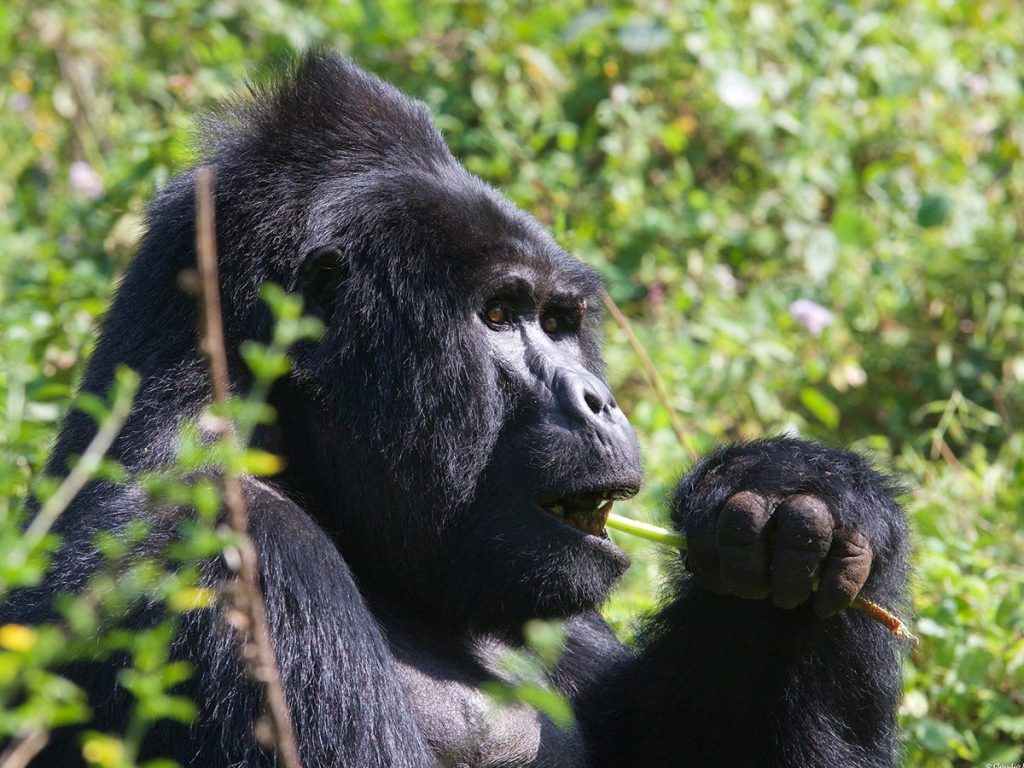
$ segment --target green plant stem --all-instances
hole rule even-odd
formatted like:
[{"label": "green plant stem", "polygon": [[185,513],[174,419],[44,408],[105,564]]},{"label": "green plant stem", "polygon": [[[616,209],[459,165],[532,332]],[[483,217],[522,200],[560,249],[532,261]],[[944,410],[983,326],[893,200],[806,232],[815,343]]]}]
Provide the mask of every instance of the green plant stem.
[{"label": "green plant stem", "polygon": [[687,540],[685,536],[662,527],[628,518],[614,513],[610,513],[606,522],[607,527],[646,539],[657,543],[682,549],[686,548]]},{"label": "green plant stem", "polygon": [[[684,550],[688,542],[686,536],[659,526],[634,520],[614,513],[609,513],[606,523],[607,527],[661,544]],[[899,638],[909,641],[916,648],[919,644],[919,640],[899,617],[873,601],[858,595],[849,606],[884,626]]]},{"label": "green plant stem", "polygon": [[99,470],[103,458],[115,441],[131,412],[132,402],[138,386],[138,379],[131,379],[129,383],[119,388],[110,412],[100,425],[97,432],[74,467],[43,505],[26,530],[22,542],[28,549],[32,549],[47,533],[77,495]]}]

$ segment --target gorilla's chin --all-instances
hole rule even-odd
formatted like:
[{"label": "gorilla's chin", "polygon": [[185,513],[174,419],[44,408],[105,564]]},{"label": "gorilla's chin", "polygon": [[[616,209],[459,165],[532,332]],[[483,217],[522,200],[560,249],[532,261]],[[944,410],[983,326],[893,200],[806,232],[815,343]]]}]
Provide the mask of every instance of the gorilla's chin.
[{"label": "gorilla's chin", "polygon": [[451,541],[456,542],[447,563],[447,580],[444,590],[449,618],[472,625],[476,630],[515,630],[531,618],[560,618],[596,608],[606,600],[611,590],[630,565],[629,555],[604,535],[593,535],[566,523],[534,503],[526,501],[511,504],[507,500],[501,505],[477,510]]}]

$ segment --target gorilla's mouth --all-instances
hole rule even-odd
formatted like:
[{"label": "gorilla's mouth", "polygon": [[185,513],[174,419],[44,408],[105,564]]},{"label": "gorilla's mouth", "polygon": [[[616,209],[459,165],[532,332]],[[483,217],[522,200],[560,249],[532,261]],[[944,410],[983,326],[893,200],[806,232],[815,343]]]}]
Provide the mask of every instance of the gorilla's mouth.
[{"label": "gorilla's mouth", "polygon": [[614,501],[632,496],[636,492],[625,489],[614,489],[602,489],[559,496],[540,497],[537,501],[538,506],[560,521],[587,534],[606,538],[605,525]]}]

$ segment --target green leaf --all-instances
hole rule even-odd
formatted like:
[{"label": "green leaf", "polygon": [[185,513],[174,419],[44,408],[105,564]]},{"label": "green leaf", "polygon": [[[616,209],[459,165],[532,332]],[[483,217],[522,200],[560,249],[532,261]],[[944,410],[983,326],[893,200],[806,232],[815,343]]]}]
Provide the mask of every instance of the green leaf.
[{"label": "green leaf", "polygon": [[273,350],[252,341],[246,341],[240,347],[241,354],[247,365],[258,380],[266,382],[273,381],[286,375],[291,370],[291,362],[285,353]]},{"label": "green leaf", "polygon": [[243,454],[240,461],[241,469],[246,473],[257,476],[270,476],[280,473],[284,467],[284,460],[278,455],[258,449],[248,449]]},{"label": "green leaf", "polygon": [[938,755],[955,755],[956,746],[963,742],[959,732],[949,724],[928,718],[921,721],[918,731],[918,739],[926,751]]},{"label": "green leaf", "polygon": [[838,241],[843,244],[855,244],[868,241],[872,235],[871,226],[866,217],[862,215],[859,209],[850,203],[843,203],[837,207],[832,219],[832,229]]},{"label": "green leaf", "polygon": [[840,418],[840,412],[838,407],[819,390],[807,387],[800,391],[800,401],[821,423],[831,430],[838,429]]},{"label": "green leaf", "polygon": [[535,683],[525,683],[514,687],[521,701],[531,706],[552,720],[555,724],[564,729],[572,726],[575,721],[574,713],[571,705],[563,695],[558,692]]},{"label": "green leaf", "polygon": [[992,722],[992,726],[997,729],[1006,733],[1016,740],[1024,743],[1024,715],[1010,716],[1009,714],[995,718]]},{"label": "green leaf", "polygon": [[638,17],[625,24],[619,31],[619,42],[623,49],[633,54],[649,54],[659,51],[670,43],[672,38],[671,33],[657,22],[646,18]]},{"label": "green leaf", "polygon": [[528,622],[523,626],[524,635],[529,646],[546,668],[551,668],[556,665],[563,652],[567,635],[564,622],[557,620],[544,620],[536,619]]},{"label": "green leaf", "polygon": [[162,694],[150,694],[140,700],[138,707],[139,714],[149,720],[169,719],[186,724],[192,723],[198,712],[196,705],[189,699],[177,696],[169,696]]},{"label": "green leaf", "polygon": [[917,224],[923,228],[930,228],[942,225],[946,220],[950,212],[951,204],[950,199],[942,195],[926,195],[922,201],[917,211],[916,218]]}]

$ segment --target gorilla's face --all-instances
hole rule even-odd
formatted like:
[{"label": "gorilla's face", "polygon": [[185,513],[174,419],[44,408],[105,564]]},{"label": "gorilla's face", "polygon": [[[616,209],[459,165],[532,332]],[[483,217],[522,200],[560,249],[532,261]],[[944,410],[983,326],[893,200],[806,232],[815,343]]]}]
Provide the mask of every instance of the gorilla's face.
[{"label": "gorilla's face", "polygon": [[635,435],[604,380],[599,340],[602,281],[595,271],[568,255],[536,221],[459,168],[441,177],[388,175],[362,201],[376,200],[377,219],[392,225],[352,237],[327,251],[330,263],[305,270],[314,279],[305,292],[328,322],[329,332],[319,348],[330,356],[315,378],[332,381],[334,419],[353,441],[335,452],[333,475],[354,507],[354,525],[339,526],[344,554],[359,571],[372,571],[372,585],[411,599],[428,612],[487,628],[516,626],[533,616],[562,616],[598,605],[628,566],[628,556],[611,542],[603,528],[613,501],[635,495],[642,477]]},{"label": "gorilla's face", "polygon": [[[602,284],[595,272],[567,254],[539,224],[460,166],[433,127],[427,109],[341,59],[310,57],[294,74],[249,106],[238,121],[248,128],[239,135],[229,124],[218,150],[218,213],[238,224],[223,237],[226,259],[250,260],[258,253],[265,276],[300,291],[328,328],[319,344],[295,350],[295,369],[275,398],[288,470],[280,482],[331,533],[365,589],[422,607],[425,614],[479,626],[514,626],[533,616],[564,615],[597,605],[629,563],[603,532],[611,501],[636,493],[642,476],[634,434],[604,381],[599,335]],[[226,288],[229,325],[250,326],[255,280],[240,266],[244,281]]]},{"label": "gorilla's face", "polygon": [[558,616],[597,605],[629,565],[628,556],[608,539],[604,524],[614,501],[636,494],[642,475],[634,432],[603,379],[603,365],[597,340],[601,284],[598,276],[541,235],[519,240],[511,253],[502,249],[475,274],[477,308],[474,323],[506,404],[503,423],[471,505],[451,542],[450,557],[464,559],[473,552],[466,566],[450,569],[449,590],[467,602],[465,613],[497,622],[522,620],[530,616]]}]

